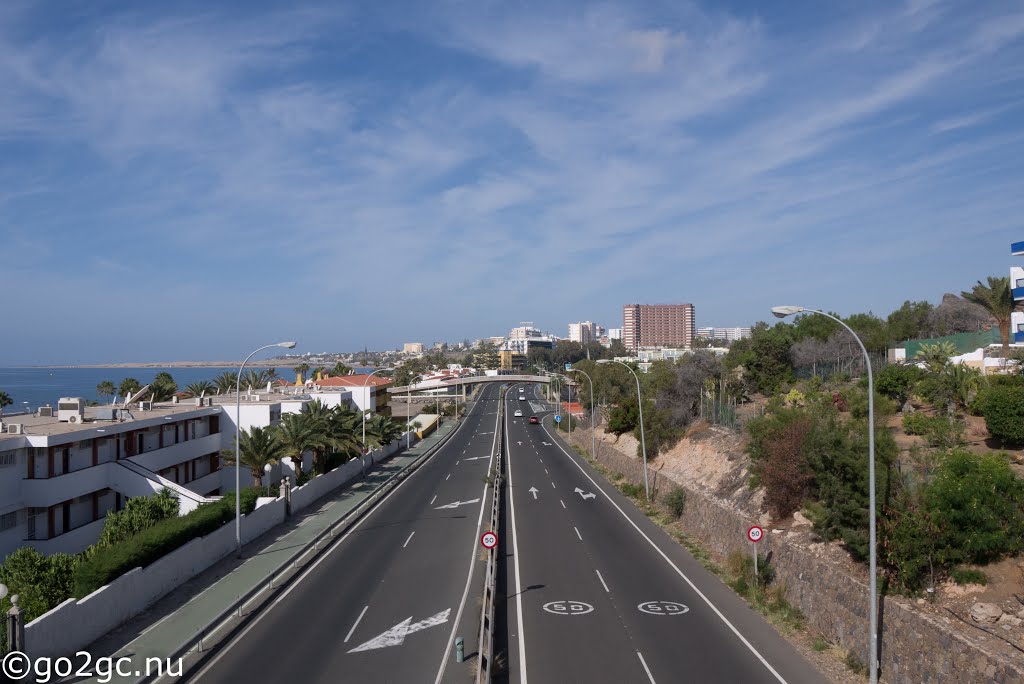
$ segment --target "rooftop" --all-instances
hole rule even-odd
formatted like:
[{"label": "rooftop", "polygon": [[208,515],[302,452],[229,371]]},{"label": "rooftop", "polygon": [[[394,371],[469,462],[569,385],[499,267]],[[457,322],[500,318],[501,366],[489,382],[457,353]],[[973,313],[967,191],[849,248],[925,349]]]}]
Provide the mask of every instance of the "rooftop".
[{"label": "rooftop", "polygon": [[380,387],[387,386],[392,384],[392,380],[374,375],[369,377],[365,374],[355,374],[351,375],[325,378],[314,383],[322,387],[352,387],[373,386]]}]

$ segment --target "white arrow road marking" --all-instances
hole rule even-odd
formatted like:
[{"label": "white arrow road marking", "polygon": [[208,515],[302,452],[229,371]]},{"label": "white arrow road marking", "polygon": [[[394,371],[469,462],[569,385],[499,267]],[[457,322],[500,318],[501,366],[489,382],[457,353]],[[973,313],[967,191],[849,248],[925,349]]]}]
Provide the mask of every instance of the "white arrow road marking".
[{"label": "white arrow road marking", "polygon": [[407,618],[390,629],[357,647],[349,651],[349,653],[401,645],[407,635],[447,622],[451,609],[449,608],[421,621],[410,624],[411,616]]},{"label": "white arrow road marking", "polygon": [[472,457],[460,460],[465,460],[469,461],[473,460],[488,459],[491,457],[489,456],[481,456],[477,457]]},{"label": "white arrow road marking", "polygon": [[466,505],[479,502],[480,500],[478,497],[477,499],[465,501],[461,501],[457,500],[451,503],[437,507],[435,507],[435,510],[445,509],[452,508],[457,508],[462,505]]},{"label": "white arrow road marking", "polygon": [[537,499],[537,494],[538,490],[534,487],[531,487],[528,491],[532,493],[535,500]]},{"label": "white arrow road marking", "polygon": [[521,446],[522,445],[522,441],[517,441],[517,445]]},{"label": "white arrow road marking", "polygon": [[552,444],[545,441],[542,441],[542,445],[547,446],[551,446]]},{"label": "white arrow road marking", "polygon": [[589,498],[594,498],[597,496],[593,493],[584,493],[582,489],[576,488],[574,492],[580,494],[581,498],[585,500]]}]

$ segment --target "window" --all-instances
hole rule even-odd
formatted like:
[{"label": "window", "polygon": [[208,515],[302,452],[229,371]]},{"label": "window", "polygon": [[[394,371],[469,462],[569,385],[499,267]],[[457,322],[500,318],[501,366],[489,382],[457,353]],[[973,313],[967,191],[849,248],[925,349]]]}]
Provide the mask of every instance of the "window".
[{"label": "window", "polygon": [[0,467],[3,467],[16,465],[17,459],[17,455],[16,451],[13,450],[0,453]]},{"label": "window", "polygon": [[17,526],[17,512],[15,511],[0,516],[0,531],[4,531],[12,529]]}]

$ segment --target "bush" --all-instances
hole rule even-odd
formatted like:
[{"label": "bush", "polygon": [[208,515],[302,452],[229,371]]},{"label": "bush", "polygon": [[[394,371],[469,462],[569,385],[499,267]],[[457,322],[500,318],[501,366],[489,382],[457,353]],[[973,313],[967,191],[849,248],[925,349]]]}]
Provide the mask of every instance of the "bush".
[{"label": "bush", "polygon": [[915,365],[891,364],[880,370],[875,379],[875,385],[877,391],[893,400],[901,407],[912,393],[916,384],[923,375],[923,371]]},{"label": "bush", "polygon": [[681,517],[685,509],[686,497],[686,490],[677,487],[667,494],[665,502],[670,511],[677,517]]},{"label": "bush", "polygon": [[930,416],[921,412],[908,413],[904,415],[902,421],[904,431],[909,435],[924,435],[928,430],[930,423]]},{"label": "bush", "polygon": [[638,499],[645,495],[645,489],[640,485],[634,484],[630,482],[622,482],[618,485],[620,490],[627,496]]},{"label": "bush", "polygon": [[90,555],[98,549],[116,545],[162,520],[177,515],[179,511],[179,502],[176,494],[169,489],[162,489],[154,495],[129,498],[122,510],[109,512],[105,518],[103,528],[97,541],[88,551]]},{"label": "bush", "polygon": [[987,428],[991,434],[1005,444],[1014,446],[1024,444],[1024,386],[1017,386],[1005,384],[998,384],[989,388],[985,392],[981,407]]},{"label": "bush", "polygon": [[786,426],[769,442],[765,446],[766,457],[758,465],[760,480],[765,488],[765,502],[771,515],[777,520],[787,518],[799,509],[804,500],[809,494],[814,478],[807,461],[804,451],[806,440],[811,427],[810,419],[805,417]]},{"label": "bush", "polygon": [[[223,498],[213,503],[205,504],[183,516],[164,519],[115,546],[98,549],[89,557],[80,563],[74,572],[74,595],[80,599],[136,567],[144,567],[182,546],[195,538],[209,534],[234,518],[235,514],[233,492],[228,492]],[[247,514],[254,510],[256,501],[260,494],[260,488],[247,488],[241,492],[241,512]]]},{"label": "bush", "polygon": [[920,412],[904,415],[903,421],[904,431],[908,434],[924,436],[929,446],[937,448],[947,449],[962,445],[964,442],[965,424],[960,420],[942,415],[930,416]]},{"label": "bush", "polygon": [[984,586],[988,584],[988,577],[984,572],[975,569],[955,568],[950,573],[951,579],[958,585],[976,584]]}]

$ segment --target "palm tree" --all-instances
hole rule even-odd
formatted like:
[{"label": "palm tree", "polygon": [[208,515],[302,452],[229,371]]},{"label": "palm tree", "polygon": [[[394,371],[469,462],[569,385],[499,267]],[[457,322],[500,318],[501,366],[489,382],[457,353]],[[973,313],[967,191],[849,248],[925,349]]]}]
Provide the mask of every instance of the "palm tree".
[{"label": "palm tree", "polygon": [[268,377],[272,380],[277,378],[277,372],[276,368],[272,367],[266,370]]},{"label": "palm tree", "polygon": [[319,447],[325,441],[325,433],[321,432],[306,413],[290,413],[282,416],[279,432],[285,456],[291,457],[295,466],[297,479],[302,472],[302,460],[305,453]]},{"label": "palm tree", "polygon": [[116,391],[114,384],[108,380],[104,380],[97,385],[96,390],[98,396],[101,400],[105,400],[106,398],[114,395]]},{"label": "palm tree", "polygon": [[342,376],[350,374],[351,370],[348,366],[343,363],[338,361],[331,371],[331,375],[338,376]]},{"label": "palm tree", "polygon": [[150,386],[150,390],[153,402],[164,401],[169,401],[177,391],[177,385],[170,374],[166,372],[160,372],[155,377]]},{"label": "palm tree", "polygon": [[301,375],[304,382],[305,378],[305,373],[310,369],[309,365],[305,363],[302,363],[292,369],[297,373]]},{"label": "palm tree", "polygon": [[[286,454],[285,449],[279,429],[273,426],[263,427],[254,426],[248,430],[241,431],[239,447],[241,464],[249,468],[255,486],[261,486],[265,466],[277,464]],[[234,465],[235,454],[233,450],[223,450],[222,455],[227,464]]]},{"label": "palm tree", "polygon": [[118,388],[118,394],[126,398],[130,395],[138,391],[142,387],[138,380],[132,377],[128,377],[123,379]]},{"label": "palm tree", "polygon": [[265,370],[261,369],[249,369],[243,374],[241,382],[242,387],[249,387],[256,389],[266,385],[269,379]]},{"label": "palm tree", "polygon": [[313,368],[311,372],[311,377],[315,377],[322,374],[326,371],[326,368],[322,366],[318,366]]},{"label": "palm tree", "polygon": [[979,389],[983,378],[980,370],[967,366],[963,361],[956,365],[950,364],[946,371],[948,385],[953,402],[963,410],[967,408]]},{"label": "palm tree", "polygon": [[219,395],[232,393],[236,389],[237,373],[226,371],[220,374],[213,380],[213,384]]},{"label": "palm tree", "polygon": [[347,405],[340,405],[333,408],[328,423],[329,443],[334,452],[344,454],[351,459],[363,453],[361,440],[362,416],[359,411]]},{"label": "palm tree", "polygon": [[378,414],[367,420],[366,430],[367,434],[367,442],[375,448],[380,448],[400,437],[403,432],[402,428],[396,421],[380,414]]},{"label": "palm tree", "polygon": [[188,394],[188,396],[194,398],[202,396],[205,394],[211,394],[215,388],[214,384],[207,380],[201,380],[188,385],[184,388],[184,392]]},{"label": "palm tree", "polygon": [[8,394],[4,391],[0,391],[0,415],[2,415],[4,407],[11,405],[13,401]]},{"label": "palm tree", "polygon": [[988,276],[987,281],[987,286],[978,281],[970,292],[962,291],[961,296],[966,300],[982,307],[988,312],[997,323],[1002,341],[1002,355],[1005,360],[1009,354],[1009,347],[1011,316],[1017,307],[1012,294],[1009,277],[996,277]]}]

